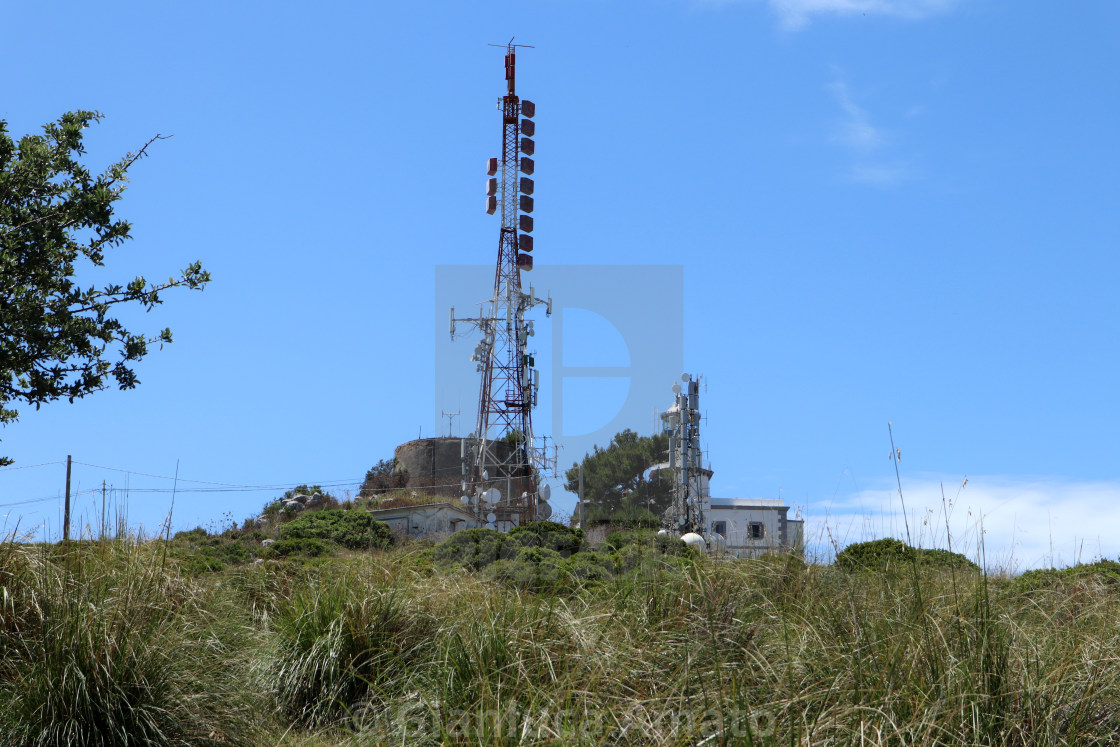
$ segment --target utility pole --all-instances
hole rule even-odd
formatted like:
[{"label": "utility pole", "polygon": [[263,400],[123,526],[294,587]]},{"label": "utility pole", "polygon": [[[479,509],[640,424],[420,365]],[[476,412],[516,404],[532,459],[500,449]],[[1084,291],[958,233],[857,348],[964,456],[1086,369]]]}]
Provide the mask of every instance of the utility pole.
[{"label": "utility pole", "polygon": [[99,534],[99,538],[104,538],[105,534],[106,514],[106,483],[103,479],[102,496],[102,503],[101,522]]},{"label": "utility pole", "polygon": [[579,466],[579,500],[578,504],[579,508],[579,523],[581,530],[583,527],[583,513],[584,487],[583,468],[582,463]]},{"label": "utility pole", "polygon": [[66,466],[65,500],[64,509],[63,542],[69,541],[70,519],[71,472],[72,460],[71,455],[67,455]]}]

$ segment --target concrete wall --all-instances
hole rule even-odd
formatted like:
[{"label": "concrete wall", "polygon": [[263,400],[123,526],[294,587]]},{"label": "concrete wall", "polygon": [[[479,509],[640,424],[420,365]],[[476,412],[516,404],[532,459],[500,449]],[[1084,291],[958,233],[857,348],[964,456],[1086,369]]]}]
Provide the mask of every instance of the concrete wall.
[{"label": "concrete wall", "polygon": [[374,510],[370,512],[374,519],[385,522],[394,533],[415,538],[442,539],[460,529],[477,528],[480,524],[470,513],[452,504],[441,503],[416,506],[406,506],[394,508]]},{"label": "concrete wall", "polygon": [[[409,472],[408,489],[458,499],[462,494],[460,484],[462,477],[462,439],[457,437],[439,437],[414,440],[399,445],[395,450],[396,470]],[[490,480],[485,486],[498,489],[505,499],[509,497],[516,498],[529,489],[529,481],[524,478]],[[491,450],[502,459],[507,459],[513,452],[513,446],[500,442],[491,442]],[[496,511],[502,519],[508,518],[509,511],[500,508]],[[497,477],[498,469],[491,469],[492,477]]]}]

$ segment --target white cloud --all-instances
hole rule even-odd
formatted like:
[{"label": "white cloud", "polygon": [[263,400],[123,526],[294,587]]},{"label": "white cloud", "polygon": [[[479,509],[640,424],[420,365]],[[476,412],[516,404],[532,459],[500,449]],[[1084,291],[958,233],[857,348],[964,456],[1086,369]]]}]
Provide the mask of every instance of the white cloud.
[{"label": "white cloud", "polygon": [[[1076,482],[1057,479],[1032,479],[992,476],[970,476],[962,489],[960,476],[945,478],[924,476],[916,480],[903,480],[903,493],[912,541],[925,547],[951,548],[977,560],[981,541],[989,569],[1016,572],[1031,568],[1064,565],[1120,556],[1120,481]],[[810,506],[805,538],[824,551],[850,543],[888,536],[906,539],[906,527],[896,485],[885,485],[836,499],[823,506]],[[945,504],[941,496],[944,482]]]},{"label": "white cloud", "polygon": [[860,151],[868,152],[879,148],[885,141],[885,133],[871,123],[867,112],[853,101],[845,82],[838,80],[830,86],[845,116],[835,134],[835,140]]},{"label": "white cloud", "polygon": [[889,137],[886,130],[873,124],[869,112],[855,101],[845,81],[839,77],[829,87],[843,115],[834,127],[831,138],[835,142],[852,151],[855,159],[846,177],[852,182],[877,186],[892,186],[913,177],[911,169],[883,157],[882,152],[889,143]]},{"label": "white cloud", "polygon": [[913,20],[921,19],[948,10],[956,0],[766,0],[773,11],[778,14],[784,27],[791,30],[803,27],[815,16],[874,15],[884,15]]}]

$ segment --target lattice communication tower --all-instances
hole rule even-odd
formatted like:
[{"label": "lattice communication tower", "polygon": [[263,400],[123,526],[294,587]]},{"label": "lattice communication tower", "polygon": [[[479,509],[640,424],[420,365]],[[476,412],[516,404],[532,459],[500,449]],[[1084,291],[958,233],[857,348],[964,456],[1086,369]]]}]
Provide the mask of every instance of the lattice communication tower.
[{"label": "lattice communication tower", "polygon": [[525,314],[535,306],[546,306],[546,316],[551,316],[552,300],[536,298],[532,286],[525,293],[520,273],[533,270],[534,159],[535,103],[517,98],[515,86],[516,45],[511,42],[505,46],[505,78],[508,90],[497,105],[502,115],[502,155],[487,160],[486,213],[499,213],[501,220],[493,293],[477,318],[456,318],[454,307],[450,314],[450,332],[453,340],[457,322],[479,330],[482,338],[473,354],[481,379],[476,429],[470,438],[463,440],[463,502],[471,506],[487,526],[502,529],[551,515],[548,486],[540,480],[549,468],[555,469],[555,457],[549,459],[547,439],[534,436],[531,413],[539,394],[539,373],[533,355],[528,352],[528,339],[534,336],[533,322]]}]

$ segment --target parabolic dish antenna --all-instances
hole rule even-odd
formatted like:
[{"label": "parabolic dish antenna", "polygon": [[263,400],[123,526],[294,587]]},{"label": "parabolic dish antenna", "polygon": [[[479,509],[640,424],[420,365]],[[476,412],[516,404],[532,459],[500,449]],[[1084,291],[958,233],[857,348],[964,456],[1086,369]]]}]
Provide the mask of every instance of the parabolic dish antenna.
[{"label": "parabolic dish antenna", "polygon": [[691,381],[691,375],[687,373],[685,373],[681,375],[681,381],[686,383]]},{"label": "parabolic dish antenna", "polygon": [[487,523],[485,527],[485,528],[493,530],[497,528],[496,527],[495,524],[491,523]]},{"label": "parabolic dish antenna", "polygon": [[464,496],[461,496],[461,502],[464,504],[469,504],[470,502],[470,497],[466,495],[462,495]]},{"label": "parabolic dish antenna", "polygon": [[675,382],[674,382],[672,386],[672,390],[674,394],[678,394],[680,393],[682,389],[679,383]]},{"label": "parabolic dish antenna", "polygon": [[540,520],[548,520],[552,515],[552,510],[551,506],[548,502],[542,501],[537,504],[537,518]]},{"label": "parabolic dish antenna", "polygon": [[549,485],[546,483],[540,487],[539,491],[539,495],[541,499],[546,501],[550,498],[551,494],[551,490]]},{"label": "parabolic dish antenna", "polygon": [[495,513],[491,512],[488,513],[486,518],[488,523],[492,524],[496,521],[497,517]]},{"label": "parabolic dish antenna", "polygon": [[485,493],[485,498],[488,504],[492,505],[497,504],[501,497],[501,494],[499,490],[495,488],[492,488]]}]

